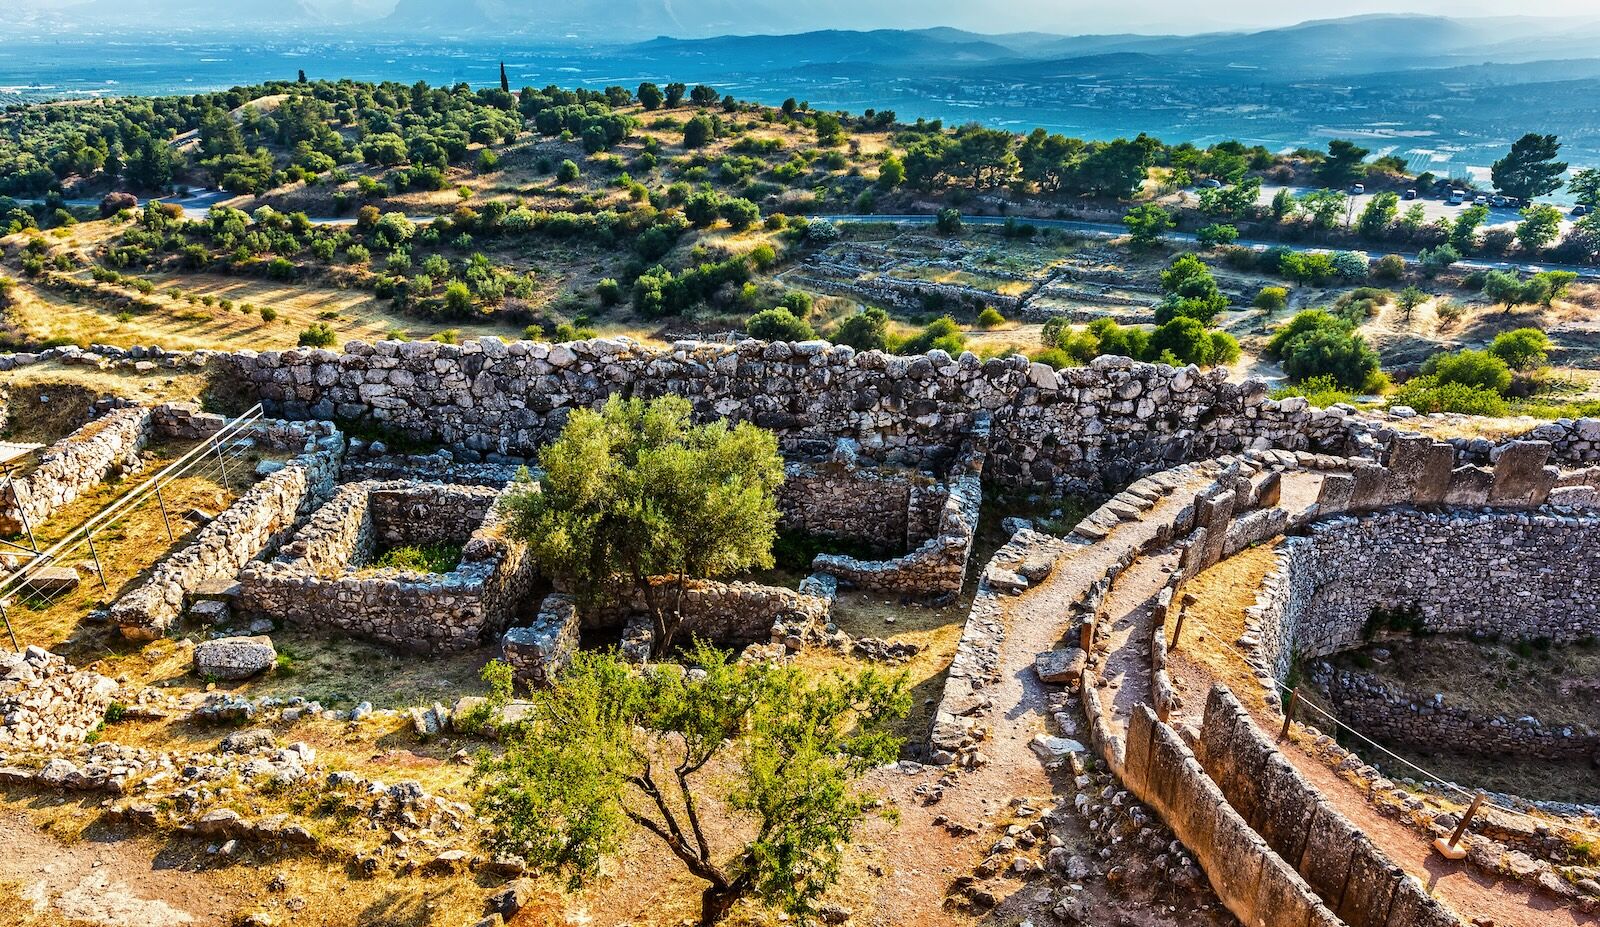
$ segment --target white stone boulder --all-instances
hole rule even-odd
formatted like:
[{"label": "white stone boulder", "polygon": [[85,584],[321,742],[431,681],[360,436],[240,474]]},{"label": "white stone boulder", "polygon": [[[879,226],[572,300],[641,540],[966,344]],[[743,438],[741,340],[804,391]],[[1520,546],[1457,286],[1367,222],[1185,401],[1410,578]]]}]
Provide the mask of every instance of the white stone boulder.
[{"label": "white stone boulder", "polygon": [[249,637],[232,637],[206,641],[196,646],[194,653],[194,671],[198,676],[227,680],[245,679],[271,669],[276,663],[277,655],[270,637],[262,635]]}]

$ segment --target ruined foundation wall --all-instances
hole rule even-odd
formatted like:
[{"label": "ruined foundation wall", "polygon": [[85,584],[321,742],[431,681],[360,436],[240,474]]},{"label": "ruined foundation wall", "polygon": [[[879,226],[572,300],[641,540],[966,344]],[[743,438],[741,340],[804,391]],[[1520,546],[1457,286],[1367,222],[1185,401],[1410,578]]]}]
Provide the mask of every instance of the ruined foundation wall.
[{"label": "ruined foundation wall", "polygon": [[1171,463],[1262,444],[1298,449],[1344,443],[1343,411],[1310,409],[1302,399],[1270,400],[1262,383],[1228,384],[1225,371],[1166,367],[1105,356],[1086,367],[1058,371],[1018,356],[983,361],[971,354],[897,357],[818,342],[713,344],[686,341],[670,349],[648,349],[621,338],[559,345],[488,340],[456,346],[427,342],[349,344],[347,353],[310,349],[225,355],[212,359],[276,414],[358,421],[481,455],[529,455],[556,435],[571,409],[596,405],[612,394],[688,396],[701,416],[746,420],[777,431],[789,448],[827,454],[841,437],[858,441],[866,457],[916,466],[951,458],[982,412],[994,417],[989,478],[1008,485],[1118,485]]},{"label": "ruined foundation wall", "polygon": [[[1458,927],[1460,921],[1446,908],[1431,898],[1419,883],[1403,871],[1328,802],[1276,749],[1226,687],[1216,686],[1208,697],[1198,752],[1203,772],[1216,786],[1233,810],[1281,859],[1293,865],[1306,884],[1350,927]],[[1199,854],[1199,849],[1185,837],[1185,843]]]},{"label": "ruined foundation wall", "polygon": [[134,472],[141,466],[140,454],[152,435],[151,409],[141,406],[126,406],[113,409],[96,418],[44,451],[36,466],[25,475],[9,481],[0,481],[0,533],[19,534],[30,526],[36,528],[53,513],[74,501],[115,472]]}]

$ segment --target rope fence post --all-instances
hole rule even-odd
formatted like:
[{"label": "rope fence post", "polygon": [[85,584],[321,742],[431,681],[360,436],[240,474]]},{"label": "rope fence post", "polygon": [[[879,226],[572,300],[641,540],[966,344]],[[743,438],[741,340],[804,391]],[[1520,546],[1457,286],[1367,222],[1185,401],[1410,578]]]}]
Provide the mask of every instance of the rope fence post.
[{"label": "rope fence post", "polygon": [[1277,738],[1280,743],[1288,738],[1296,707],[1298,703],[1298,687],[1289,689],[1289,697],[1284,709],[1284,717],[1282,727]]},{"label": "rope fence post", "polygon": [[1449,859],[1458,861],[1467,855],[1466,849],[1458,845],[1485,799],[1483,791],[1478,791],[1447,841],[1443,838],[1435,839],[1434,848],[1443,856]]}]

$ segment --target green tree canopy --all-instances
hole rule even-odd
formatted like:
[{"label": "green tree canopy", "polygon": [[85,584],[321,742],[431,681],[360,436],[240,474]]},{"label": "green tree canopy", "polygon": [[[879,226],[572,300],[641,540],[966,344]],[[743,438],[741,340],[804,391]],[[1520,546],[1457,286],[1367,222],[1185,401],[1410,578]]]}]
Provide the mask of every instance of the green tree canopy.
[{"label": "green tree canopy", "polygon": [[1320,180],[1331,187],[1341,188],[1365,174],[1361,162],[1370,151],[1346,140],[1336,139],[1329,142],[1327,155],[1316,171]]},{"label": "green tree canopy", "polygon": [[1268,344],[1266,352],[1268,356],[1279,360],[1291,380],[1301,382],[1321,376],[1330,376],[1342,387],[1353,391],[1368,389],[1379,373],[1379,359],[1350,322],[1321,309],[1302,311],[1276,332]]},{"label": "green tree canopy", "polygon": [[1174,227],[1174,219],[1168,211],[1153,203],[1145,203],[1130,210],[1123,216],[1123,222],[1129,231],[1130,243],[1136,247],[1147,248],[1157,243],[1163,233]]},{"label": "green tree canopy", "polygon": [[1555,160],[1561,146],[1556,135],[1528,133],[1514,143],[1506,156],[1494,162],[1490,172],[1496,191],[1526,200],[1546,195],[1560,188],[1568,163]]},{"label": "green tree canopy", "polygon": [[[890,722],[906,713],[911,702],[904,675],[890,680],[872,670],[851,679],[836,675],[814,684],[801,669],[769,662],[736,664],[726,654],[700,644],[687,654],[695,675],[665,667],[637,672],[611,653],[579,653],[553,687],[533,692],[527,721],[517,728],[502,755],[483,754],[475,773],[484,786],[476,807],[492,828],[488,841],[493,850],[522,856],[540,871],[566,875],[575,886],[598,874],[602,859],[621,848],[631,824],[653,836],[707,886],[702,895],[701,925],[724,921],[739,900],[750,897],[801,917],[814,916],[820,895],[838,878],[845,850],[877,801],[852,787],[857,778],[896,757],[902,740],[890,731]],[[731,847],[712,845],[720,832],[736,833]],[[707,826],[720,819],[732,827]]]},{"label": "green tree canopy", "polygon": [[1488,349],[1488,353],[1501,360],[1511,369],[1521,371],[1533,370],[1544,366],[1552,343],[1548,336],[1541,329],[1526,327],[1500,333],[1496,336]]},{"label": "green tree canopy", "polygon": [[600,411],[576,410],[557,439],[541,452],[542,481],[513,490],[504,502],[510,533],[526,540],[541,569],[565,582],[590,604],[614,599],[630,586],[643,600],[652,621],[654,654],[669,654],[682,619],[681,608],[685,580],[714,577],[770,565],[778,515],[774,493],[785,477],[774,435],[749,423],[693,425],[689,401],[673,395],[648,401],[611,397]]}]

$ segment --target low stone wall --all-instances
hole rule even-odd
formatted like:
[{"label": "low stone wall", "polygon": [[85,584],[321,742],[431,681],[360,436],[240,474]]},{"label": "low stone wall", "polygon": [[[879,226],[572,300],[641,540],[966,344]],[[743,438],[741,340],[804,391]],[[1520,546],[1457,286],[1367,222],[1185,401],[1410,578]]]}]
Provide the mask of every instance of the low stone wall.
[{"label": "low stone wall", "polygon": [[0,758],[27,751],[52,751],[83,742],[102,721],[119,688],[115,681],[98,673],[77,670],[64,659],[37,646],[30,646],[22,653],[0,652]]},{"label": "low stone wall", "polygon": [[158,563],[145,580],[114,602],[109,616],[126,638],[141,640],[162,636],[182,614],[187,596],[211,581],[233,578],[250,560],[281,545],[300,518],[331,496],[344,448],[343,436],[329,423],[274,423],[264,427],[258,435],[268,441],[292,440],[295,435],[304,435],[301,454],[257,483],[208,524],[187,544]]},{"label": "low stone wall", "polygon": [[575,603],[571,596],[557,593],[544,597],[533,624],[508,630],[502,639],[502,656],[511,667],[515,681],[529,687],[539,687],[551,684],[558,673],[567,666],[578,647],[580,622]]},{"label": "low stone wall", "polygon": [[[1198,751],[1201,768],[1239,818],[1271,848],[1278,858],[1293,865],[1306,884],[1349,927],[1383,927],[1402,924],[1408,927],[1459,927],[1459,918],[1433,898],[1320,795],[1278,751],[1225,686],[1213,687],[1207,702]],[[1203,861],[1207,855],[1174,828]],[[1282,920],[1267,919],[1267,923],[1299,923],[1290,916]],[[1163,776],[1153,769],[1151,779],[1158,784]],[[1237,881],[1239,873],[1234,869],[1228,881]],[[1153,751],[1152,760],[1159,760],[1159,751]]]},{"label": "low stone wall", "polygon": [[142,465],[140,454],[151,436],[151,409],[141,406],[125,406],[108,411],[44,451],[36,466],[25,475],[9,481],[0,481],[0,533],[18,534],[28,526],[37,527],[56,511],[75,500],[114,472],[127,473],[137,471]]},{"label": "low stone wall", "polygon": [[1469,748],[1473,754],[1531,756],[1555,760],[1600,760],[1600,732],[1584,723],[1545,727],[1537,718],[1487,715],[1450,705],[1443,694],[1420,695],[1370,674],[1338,669],[1326,663],[1318,663],[1309,674],[1313,685],[1328,701],[1340,719],[1365,734],[1387,742],[1400,743],[1431,750],[1449,749],[1454,745]]},{"label": "low stone wall", "polygon": [[[802,628],[826,626],[833,599],[816,583],[807,587],[819,594],[741,581],[728,583],[705,580],[687,580],[681,605],[682,622],[675,634],[674,645],[686,645],[696,636],[722,647],[741,646],[761,642],[783,643]],[[584,610],[583,625],[590,628],[623,627],[625,639],[648,652],[654,638],[642,593],[630,591],[630,601],[608,607]],[[663,601],[672,603],[673,581],[662,576],[653,581]]]},{"label": "low stone wall", "polygon": [[907,485],[908,517],[905,524],[909,537],[926,531],[914,516],[926,502],[940,500],[934,534],[904,556],[884,561],[865,561],[843,555],[819,554],[811,564],[814,571],[829,574],[846,585],[916,595],[952,595],[960,592],[978,526],[983,494],[982,478],[990,436],[988,416],[978,416],[972,436],[964,443],[944,485]]},{"label": "low stone wall", "polygon": [[[236,606],[242,613],[280,619],[299,626],[339,629],[420,653],[470,649],[505,627],[532,586],[534,570],[526,545],[505,540],[498,531],[495,489],[426,483],[385,482],[352,484],[342,488],[272,562],[245,567]],[[355,571],[379,538],[392,538],[400,543],[431,542],[458,536],[477,517],[481,520],[464,545],[461,563],[444,575],[385,569],[364,577]]]},{"label": "low stone wall", "polygon": [[[1196,859],[1223,903],[1246,927],[1337,927],[1345,922],[1330,909],[1307,882],[1236,810],[1174,729],[1156,719],[1149,706],[1139,705],[1133,711],[1127,734],[1125,761],[1117,772],[1127,789],[1155,809]],[[1398,919],[1387,923],[1409,927],[1434,927],[1429,921]],[[1457,927],[1453,919],[1438,926]]]}]

